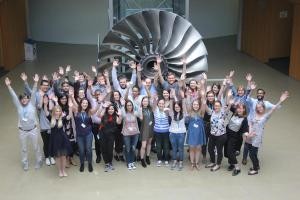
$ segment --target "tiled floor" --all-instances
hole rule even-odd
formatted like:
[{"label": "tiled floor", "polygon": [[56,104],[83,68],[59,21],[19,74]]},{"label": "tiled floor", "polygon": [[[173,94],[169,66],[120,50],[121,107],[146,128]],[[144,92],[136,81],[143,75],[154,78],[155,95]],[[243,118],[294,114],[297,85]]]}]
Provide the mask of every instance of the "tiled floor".
[{"label": "tiled floor", "polygon": [[[232,177],[230,173],[226,171],[227,160],[223,160],[222,169],[214,174],[202,166],[199,172],[189,170],[187,160],[183,172],[172,171],[165,167],[157,168],[153,164],[145,170],[139,165],[136,171],[130,173],[123,164],[116,163],[116,171],[112,173],[103,173],[103,163],[94,166],[94,173],[79,173],[78,168],[74,167],[68,169],[69,178],[58,179],[56,166],[44,166],[39,170],[34,170],[32,161],[29,172],[25,172],[21,169],[16,111],[12,104],[11,99],[4,84],[4,77],[0,77],[0,106],[1,115],[0,120],[1,126],[0,141],[0,199],[6,200],[15,199],[29,200],[36,199],[50,200],[70,199],[74,200],[91,199],[180,199],[231,199],[256,200],[276,199],[280,200],[287,199],[299,199],[300,193],[300,156],[299,152],[300,134],[299,128],[300,120],[300,82],[293,79],[235,50],[235,41],[233,37],[205,40],[209,55],[208,59],[209,65],[208,77],[213,78],[222,78],[229,70],[234,69],[236,73],[235,84],[245,83],[244,78],[246,73],[251,72],[258,86],[264,88],[267,92],[266,99],[276,102],[282,90],[290,90],[291,98],[272,116],[265,129],[264,143],[259,153],[261,168],[259,175],[251,177],[247,175],[247,171],[250,166],[250,162],[246,167],[242,165],[242,173],[236,177]],[[96,62],[96,46],[52,44],[40,44],[38,48],[38,60],[34,62],[26,62],[18,66],[7,75],[13,80],[12,85],[18,92],[22,91],[23,85],[19,77],[20,73],[24,71],[31,76],[36,72],[40,74],[50,74],[60,65],[72,64],[73,69],[89,71],[89,66]],[[155,162],[155,155],[152,155],[152,162]],[[31,162],[34,156],[31,154]]]}]

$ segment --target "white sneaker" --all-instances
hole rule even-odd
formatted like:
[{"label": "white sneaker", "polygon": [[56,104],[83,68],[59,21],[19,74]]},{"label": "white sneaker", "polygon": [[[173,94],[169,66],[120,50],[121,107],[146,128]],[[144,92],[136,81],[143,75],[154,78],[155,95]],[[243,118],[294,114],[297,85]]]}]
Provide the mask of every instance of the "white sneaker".
[{"label": "white sneaker", "polygon": [[169,162],[167,161],[164,162],[165,166],[169,166]]},{"label": "white sneaker", "polygon": [[130,162],[127,166],[128,170],[132,170],[132,166]]},{"label": "white sneaker", "polygon": [[131,163],[131,166],[134,171],[137,167],[136,168],[135,163]]},{"label": "white sneaker", "polygon": [[56,164],[56,162],[54,158],[52,156],[50,159],[51,164],[54,165]]},{"label": "white sneaker", "polygon": [[46,165],[49,166],[51,165],[50,159],[48,158],[46,158],[45,161]]},{"label": "white sneaker", "polygon": [[161,167],[162,161],[160,160],[158,160],[156,165],[157,167]]}]

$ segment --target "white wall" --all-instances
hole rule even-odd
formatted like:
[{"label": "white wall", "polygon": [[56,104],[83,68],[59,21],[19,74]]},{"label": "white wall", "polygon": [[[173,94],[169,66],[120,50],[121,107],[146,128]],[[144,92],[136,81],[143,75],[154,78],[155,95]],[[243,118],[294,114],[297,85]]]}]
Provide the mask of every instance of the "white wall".
[{"label": "white wall", "polygon": [[61,43],[84,44],[97,44],[97,34],[100,33],[101,40],[108,31],[108,0],[28,0],[30,34],[32,38],[38,41],[57,42]]},{"label": "white wall", "polygon": [[[28,0],[30,34],[34,40],[41,41],[78,44],[97,44],[97,34],[100,33],[101,41],[108,31],[109,24],[108,19],[108,0]],[[238,26],[238,4],[239,0],[190,0],[190,21],[204,38],[210,38],[237,34]]]},{"label": "white wall", "polygon": [[238,30],[239,1],[240,0],[190,0],[190,9],[189,7],[190,15],[190,21],[198,31],[204,38],[210,38],[237,34]]}]

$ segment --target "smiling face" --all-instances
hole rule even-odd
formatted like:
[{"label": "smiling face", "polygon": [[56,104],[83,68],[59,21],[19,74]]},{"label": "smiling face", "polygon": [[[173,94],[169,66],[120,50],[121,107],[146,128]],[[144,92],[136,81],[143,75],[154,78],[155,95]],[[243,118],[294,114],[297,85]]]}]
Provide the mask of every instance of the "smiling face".
[{"label": "smiling face", "polygon": [[47,105],[49,102],[49,97],[46,95],[44,95],[43,98],[43,103]]},{"label": "smiling face", "polygon": [[194,90],[195,90],[197,86],[197,82],[195,80],[191,80],[189,84],[191,89]]},{"label": "smiling face", "polygon": [[265,112],[265,106],[261,103],[257,103],[256,108],[256,113],[259,114],[264,114]]},{"label": "smiling face", "polygon": [[219,89],[218,85],[215,84],[212,86],[212,90],[215,95],[217,95],[219,93]]},{"label": "smiling face", "polygon": [[170,95],[168,91],[167,90],[163,90],[163,97],[165,100],[169,100]]},{"label": "smiling face", "polygon": [[126,108],[127,112],[132,112],[133,110],[133,106],[132,102],[128,101],[126,104]]},{"label": "smiling face", "polygon": [[214,93],[212,92],[208,92],[207,95],[207,99],[209,103],[213,103],[215,99]]},{"label": "smiling face", "polygon": [[107,111],[109,115],[113,115],[115,111],[114,107],[115,106],[111,105],[109,106]]},{"label": "smiling face", "polygon": [[113,93],[113,97],[114,101],[120,101],[120,96],[119,92],[114,91],[116,92]]},{"label": "smiling face", "polygon": [[81,100],[82,99],[85,97],[85,93],[84,89],[80,89],[78,92],[78,96]]},{"label": "smiling face", "polygon": [[55,109],[54,112],[54,117],[57,119],[61,117],[62,113],[62,111],[60,107],[58,106],[57,106],[53,109]]},{"label": "smiling face", "polygon": [[139,94],[139,88],[135,87],[132,88],[132,93],[133,97],[137,97]]},{"label": "smiling face", "polygon": [[85,81],[85,78],[83,74],[80,74],[79,76],[79,80],[78,78],[79,82],[81,82],[81,83]]},{"label": "smiling face", "polygon": [[23,106],[25,106],[29,103],[29,99],[28,96],[23,96],[20,101]]},{"label": "smiling face", "polygon": [[120,86],[123,90],[124,89],[127,87],[127,82],[126,78],[121,78],[119,81]]},{"label": "smiling face", "polygon": [[97,76],[97,82],[101,85],[105,85],[106,84],[105,79],[106,78],[102,75],[98,75],[100,76]]},{"label": "smiling face", "polygon": [[175,75],[173,74],[169,74],[167,77],[167,79],[168,83],[172,85],[175,81],[176,79],[175,80]]},{"label": "smiling face", "polygon": [[165,102],[162,98],[161,100],[159,100],[157,105],[160,111],[163,111],[165,106]]},{"label": "smiling face", "polygon": [[214,104],[214,111],[216,112],[220,112],[221,110],[221,106],[222,106],[220,102],[218,101],[217,100]]},{"label": "smiling face", "polygon": [[67,100],[68,100],[66,96],[64,96],[60,98],[60,102],[62,105],[66,105],[67,104]]},{"label": "smiling face", "polygon": [[151,88],[150,87],[152,83],[151,79],[150,78],[146,78],[145,80],[145,84],[147,88]]},{"label": "smiling face", "polygon": [[257,92],[257,99],[259,100],[263,100],[265,95],[265,91],[261,89],[258,89]]},{"label": "smiling face", "polygon": [[174,110],[178,113],[182,110],[181,109],[180,105],[176,103],[174,106]]},{"label": "smiling face", "polygon": [[200,107],[200,105],[198,101],[196,99],[194,102],[193,100],[192,106],[192,110],[196,112],[199,111]]},{"label": "smiling face", "polygon": [[40,84],[40,88],[45,94],[49,89],[49,82],[47,81],[42,81],[41,86]]},{"label": "smiling face", "polygon": [[81,105],[82,111],[86,111],[88,107],[88,102],[85,98],[83,101],[82,99]]},{"label": "smiling face", "polygon": [[245,91],[243,87],[241,86],[239,86],[237,92],[238,96],[242,97],[245,93]]},{"label": "smiling face", "polygon": [[143,98],[142,103],[143,108],[147,108],[149,105],[149,99],[147,98]]},{"label": "smiling face", "polygon": [[240,116],[244,116],[246,111],[245,105],[241,104],[238,104],[236,108],[237,115]]}]

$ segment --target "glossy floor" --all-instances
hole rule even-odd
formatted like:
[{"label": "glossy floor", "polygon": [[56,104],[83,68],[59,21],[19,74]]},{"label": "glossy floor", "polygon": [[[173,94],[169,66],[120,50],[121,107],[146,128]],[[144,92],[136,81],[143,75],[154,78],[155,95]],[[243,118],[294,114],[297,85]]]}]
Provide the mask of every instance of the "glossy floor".
[{"label": "glossy floor", "polygon": [[[251,72],[258,86],[264,88],[267,92],[266,98],[272,102],[276,102],[282,90],[290,90],[291,98],[272,116],[265,129],[264,143],[259,153],[261,164],[261,172],[255,176],[248,176],[247,171],[250,166],[250,160],[247,166],[242,166],[242,173],[236,177],[232,177],[230,173],[226,171],[227,162],[224,158],[221,170],[213,173],[201,166],[200,171],[190,171],[188,167],[188,161],[185,161],[183,172],[173,171],[166,167],[157,168],[154,164],[145,169],[140,166],[134,171],[128,171],[124,165],[113,161],[117,169],[112,173],[105,173],[103,163],[94,165],[94,173],[79,173],[78,167],[71,167],[68,171],[69,177],[60,179],[55,166],[44,166],[38,170],[33,169],[33,155],[30,150],[30,169],[27,173],[21,169],[16,112],[4,83],[4,77],[1,78],[0,93],[1,112],[0,121],[1,125],[0,144],[0,195],[2,200],[17,199],[37,199],[50,200],[69,199],[75,200],[90,199],[180,199],[256,199],[260,200],[271,199],[299,199],[300,193],[300,156],[299,152],[300,134],[299,128],[300,120],[300,82],[278,72],[248,56],[235,50],[235,40],[233,37],[214,39],[205,41],[209,54],[208,58],[209,66],[208,77],[213,78],[221,78],[231,69],[236,70],[235,84],[245,83],[244,78],[246,73]],[[23,85],[19,77],[20,73],[24,71],[31,77],[35,72],[49,75],[60,65],[72,64],[73,70],[90,71],[90,66],[96,62],[96,46],[52,44],[43,43],[38,46],[38,60],[34,62],[25,62],[14,69],[8,75],[12,80],[12,85],[18,93],[22,91]],[[156,159],[152,154],[152,164]]]}]

